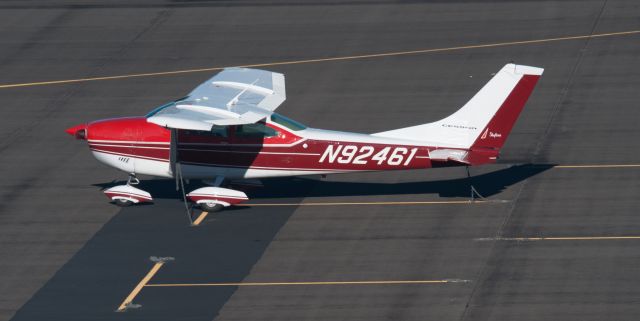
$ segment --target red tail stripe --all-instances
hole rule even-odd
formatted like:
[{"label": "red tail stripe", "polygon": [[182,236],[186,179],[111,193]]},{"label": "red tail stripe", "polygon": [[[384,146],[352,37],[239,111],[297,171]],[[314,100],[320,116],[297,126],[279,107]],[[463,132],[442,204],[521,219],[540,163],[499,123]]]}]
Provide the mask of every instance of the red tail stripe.
[{"label": "red tail stripe", "polygon": [[499,149],[503,146],[518,117],[531,94],[540,76],[538,75],[524,75],[505,100],[494,116],[483,130],[472,146],[472,149],[476,148]]}]

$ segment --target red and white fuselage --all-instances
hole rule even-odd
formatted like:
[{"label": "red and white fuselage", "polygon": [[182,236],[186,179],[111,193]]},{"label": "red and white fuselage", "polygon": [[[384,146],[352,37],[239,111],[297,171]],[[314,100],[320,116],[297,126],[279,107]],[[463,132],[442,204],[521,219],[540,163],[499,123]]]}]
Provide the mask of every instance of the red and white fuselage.
[{"label": "red and white fuselage", "polygon": [[[353,133],[306,128],[297,132],[269,120],[263,124],[274,130],[277,135],[265,137],[244,137],[236,134],[235,130],[242,126],[229,126],[227,136],[211,136],[208,132],[177,130],[177,154],[182,167],[182,173],[185,178],[212,178],[218,176],[234,179],[341,173],[357,171],[369,171],[415,169],[446,166],[447,162],[440,161],[432,162],[430,152],[439,148],[421,142]],[[149,123],[143,117],[101,120],[86,125],[86,138],[93,154],[99,161],[125,172],[163,177],[173,177],[171,162],[171,130]]]},{"label": "red and white fuselage", "polygon": [[[237,77],[266,72],[246,69],[235,69],[196,88],[190,97],[199,97],[194,102],[213,99],[198,93],[216,92],[224,96],[227,90],[236,90],[237,94],[221,108],[175,103],[156,109],[147,116],[101,120],[66,129],[68,133],[82,139],[86,139],[94,156],[100,161],[134,176],[139,174],[170,178],[176,176],[176,164],[180,164],[181,178],[205,178],[244,179],[369,171],[421,169],[434,167],[478,165],[495,162],[514,124],[542,73],[542,68],[507,64],[466,104],[450,116],[435,122],[373,134],[362,134],[309,128],[285,117],[258,107],[276,105],[284,101],[283,87],[284,81],[281,74],[266,73],[270,80],[260,86],[254,81],[236,82]],[[225,110],[235,108],[241,96],[246,94],[248,100],[263,97],[261,102],[246,108],[239,105],[235,113]],[[215,191],[194,191],[194,199],[206,193],[223,193],[227,197],[235,197],[232,190],[216,187]],[[227,125],[210,125],[197,117],[212,117],[212,121]],[[243,117],[251,118],[255,121],[239,121]],[[225,104],[213,101],[214,107]],[[224,204],[232,203],[232,199],[225,199]]]}]

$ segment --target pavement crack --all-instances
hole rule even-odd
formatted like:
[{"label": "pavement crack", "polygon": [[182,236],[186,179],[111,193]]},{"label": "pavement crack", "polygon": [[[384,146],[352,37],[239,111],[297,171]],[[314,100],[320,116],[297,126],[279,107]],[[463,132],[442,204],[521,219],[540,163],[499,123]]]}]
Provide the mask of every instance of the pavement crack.
[{"label": "pavement crack", "polygon": [[[588,46],[592,38],[593,37],[587,37],[583,46],[578,50],[577,59],[567,80],[560,92],[560,96],[554,106],[550,117],[544,132],[539,137],[536,147],[532,156],[531,162],[534,163],[539,159],[540,154],[552,128],[552,126],[557,116],[560,112],[563,104],[566,100],[570,88],[573,84],[577,71],[581,63]],[[605,0],[598,13],[590,31],[589,35],[593,36],[597,28],[599,22],[607,4],[608,0]]]},{"label": "pavement crack", "polygon": [[[509,209],[501,225],[493,238],[493,245],[476,280],[479,280],[474,285],[459,320],[463,321],[468,318],[471,305],[478,292],[486,283],[491,277],[492,272],[499,268],[500,264],[491,264],[497,260],[497,251],[505,246],[498,241],[504,238],[504,230],[514,213],[521,195],[528,181],[524,180],[513,200],[512,205]],[[531,159],[531,163],[535,163],[547,138],[557,114],[559,114],[561,107],[567,96],[583,57],[591,38],[586,38],[584,45],[578,51],[577,58],[569,77],[562,90],[559,98],[555,105],[547,125],[543,134],[541,135]],[[605,0],[602,5],[591,28],[590,35],[593,35],[606,6],[608,0]]]}]

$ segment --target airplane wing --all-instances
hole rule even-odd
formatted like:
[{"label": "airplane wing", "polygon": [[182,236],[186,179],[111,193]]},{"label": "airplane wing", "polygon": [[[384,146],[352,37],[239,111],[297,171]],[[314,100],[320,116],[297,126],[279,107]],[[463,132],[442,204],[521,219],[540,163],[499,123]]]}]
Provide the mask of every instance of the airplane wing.
[{"label": "airplane wing", "polygon": [[271,115],[276,108],[285,101],[286,97],[284,74],[262,70],[245,68],[226,68],[212,78],[198,86],[185,98],[157,109],[147,116],[147,121],[165,127],[181,129],[204,130],[211,130],[213,125],[223,126],[255,123]]}]

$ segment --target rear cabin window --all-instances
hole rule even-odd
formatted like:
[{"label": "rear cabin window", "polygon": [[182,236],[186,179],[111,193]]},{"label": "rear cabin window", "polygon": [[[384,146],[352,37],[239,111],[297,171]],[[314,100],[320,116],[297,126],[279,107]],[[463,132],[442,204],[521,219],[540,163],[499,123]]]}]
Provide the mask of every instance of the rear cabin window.
[{"label": "rear cabin window", "polygon": [[272,114],[270,120],[285,127],[292,130],[297,131],[301,130],[306,129],[306,126],[298,122],[278,114],[273,113],[275,114]]},{"label": "rear cabin window", "polygon": [[249,124],[237,126],[235,132],[236,137],[258,138],[265,137],[273,137],[279,134],[275,129],[269,127],[262,123],[257,123],[253,124]]}]

